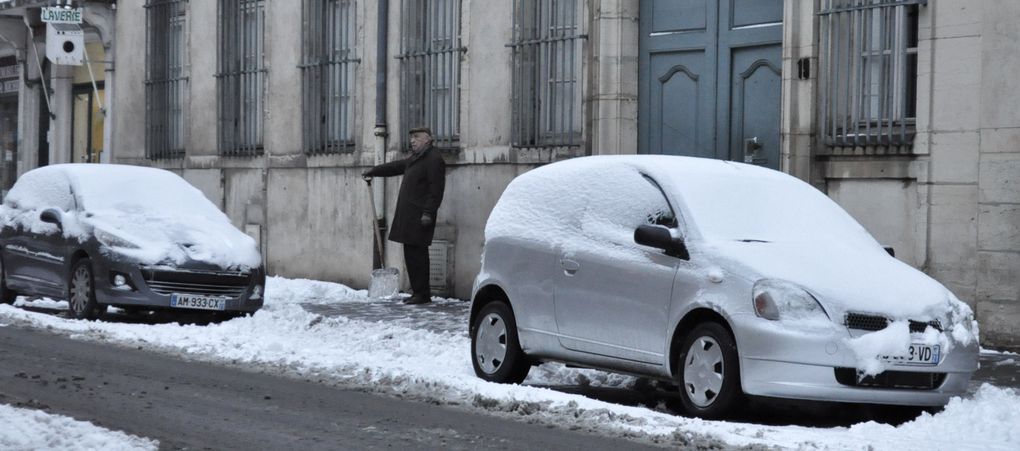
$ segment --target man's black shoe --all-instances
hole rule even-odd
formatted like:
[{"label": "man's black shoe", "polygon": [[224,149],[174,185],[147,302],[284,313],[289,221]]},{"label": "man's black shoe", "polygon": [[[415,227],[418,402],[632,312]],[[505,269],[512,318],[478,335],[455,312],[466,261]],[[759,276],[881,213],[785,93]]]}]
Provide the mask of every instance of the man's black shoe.
[{"label": "man's black shoe", "polygon": [[424,304],[432,301],[427,297],[414,295],[406,299],[402,302],[405,304],[411,305]]}]

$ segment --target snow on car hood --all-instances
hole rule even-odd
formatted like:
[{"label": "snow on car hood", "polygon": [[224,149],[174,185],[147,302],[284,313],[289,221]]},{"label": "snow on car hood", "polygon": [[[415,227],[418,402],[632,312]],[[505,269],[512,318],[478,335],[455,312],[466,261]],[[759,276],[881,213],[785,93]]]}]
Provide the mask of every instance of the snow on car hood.
[{"label": "snow on car hood", "polygon": [[746,276],[784,280],[800,285],[815,295],[833,320],[840,322],[844,313],[850,311],[885,315],[893,319],[932,320],[946,321],[948,313],[954,310],[955,297],[942,285],[925,274],[890,256],[881,249],[869,248],[861,249],[837,243],[807,241],[783,243],[724,241],[705,241],[699,247],[704,251],[725,262],[725,266]]},{"label": "snow on car hood", "polygon": [[214,265],[223,269],[254,268],[261,265],[261,256],[253,239],[219,218],[209,218],[195,215],[172,217],[135,216],[106,214],[94,216],[87,221],[94,227],[93,232],[100,243],[118,253],[144,264],[161,264],[180,265],[191,260]]}]

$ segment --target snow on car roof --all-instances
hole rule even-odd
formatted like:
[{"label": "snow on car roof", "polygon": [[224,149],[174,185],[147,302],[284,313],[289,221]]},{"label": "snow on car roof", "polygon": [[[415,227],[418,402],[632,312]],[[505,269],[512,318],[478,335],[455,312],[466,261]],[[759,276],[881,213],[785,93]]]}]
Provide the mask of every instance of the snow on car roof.
[{"label": "snow on car roof", "polygon": [[138,166],[111,164],[59,164],[38,169],[63,173],[70,181],[81,208],[89,211],[108,210],[119,210],[127,212],[145,211],[152,214],[173,215],[196,215],[227,218],[201,192],[175,173],[162,169]]},{"label": "snow on car roof", "polygon": [[828,240],[835,236],[864,247],[879,248],[877,242],[841,208],[821,192],[796,178],[781,172],[752,165],[711,159],[656,155],[628,155],[582,157],[546,165],[523,174],[511,182],[490,217],[486,230],[486,238],[510,235],[556,240],[572,230],[567,222],[584,216],[585,210],[591,208],[591,199],[602,199],[601,205],[615,203],[622,208],[640,201],[643,196],[655,196],[658,190],[649,190],[641,174],[650,176],[681,205],[683,222],[688,225],[688,238],[770,241],[805,241]]},{"label": "snow on car roof", "polygon": [[611,157],[584,157],[565,161],[541,167],[522,174],[511,182],[490,215],[485,230],[486,241],[498,237],[515,237],[560,245],[568,252],[596,245],[608,252],[614,252],[614,258],[631,260],[647,258],[631,246],[635,228],[669,212],[669,205],[657,187],[647,180],[633,164],[624,164],[626,159]]}]

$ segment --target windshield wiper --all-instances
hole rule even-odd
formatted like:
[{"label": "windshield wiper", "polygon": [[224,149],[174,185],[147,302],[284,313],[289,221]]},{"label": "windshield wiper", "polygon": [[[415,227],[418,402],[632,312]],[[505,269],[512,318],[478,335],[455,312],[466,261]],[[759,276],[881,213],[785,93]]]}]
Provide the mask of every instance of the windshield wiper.
[{"label": "windshield wiper", "polygon": [[763,240],[757,239],[740,239],[736,240],[736,241],[748,243],[770,243],[770,241]]}]

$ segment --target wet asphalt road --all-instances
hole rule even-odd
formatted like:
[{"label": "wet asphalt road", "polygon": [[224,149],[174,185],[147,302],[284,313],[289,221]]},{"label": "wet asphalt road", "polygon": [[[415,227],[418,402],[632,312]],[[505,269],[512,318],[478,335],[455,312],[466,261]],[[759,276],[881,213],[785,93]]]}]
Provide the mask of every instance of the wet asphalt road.
[{"label": "wet asphalt road", "polygon": [[0,328],[0,403],[42,410],[87,421],[103,427],[159,440],[163,449],[445,449],[577,449],[594,450],[645,449],[646,444],[523,423],[451,407],[404,400],[198,362],[191,362],[149,352],[71,339],[41,331],[9,326]]}]

